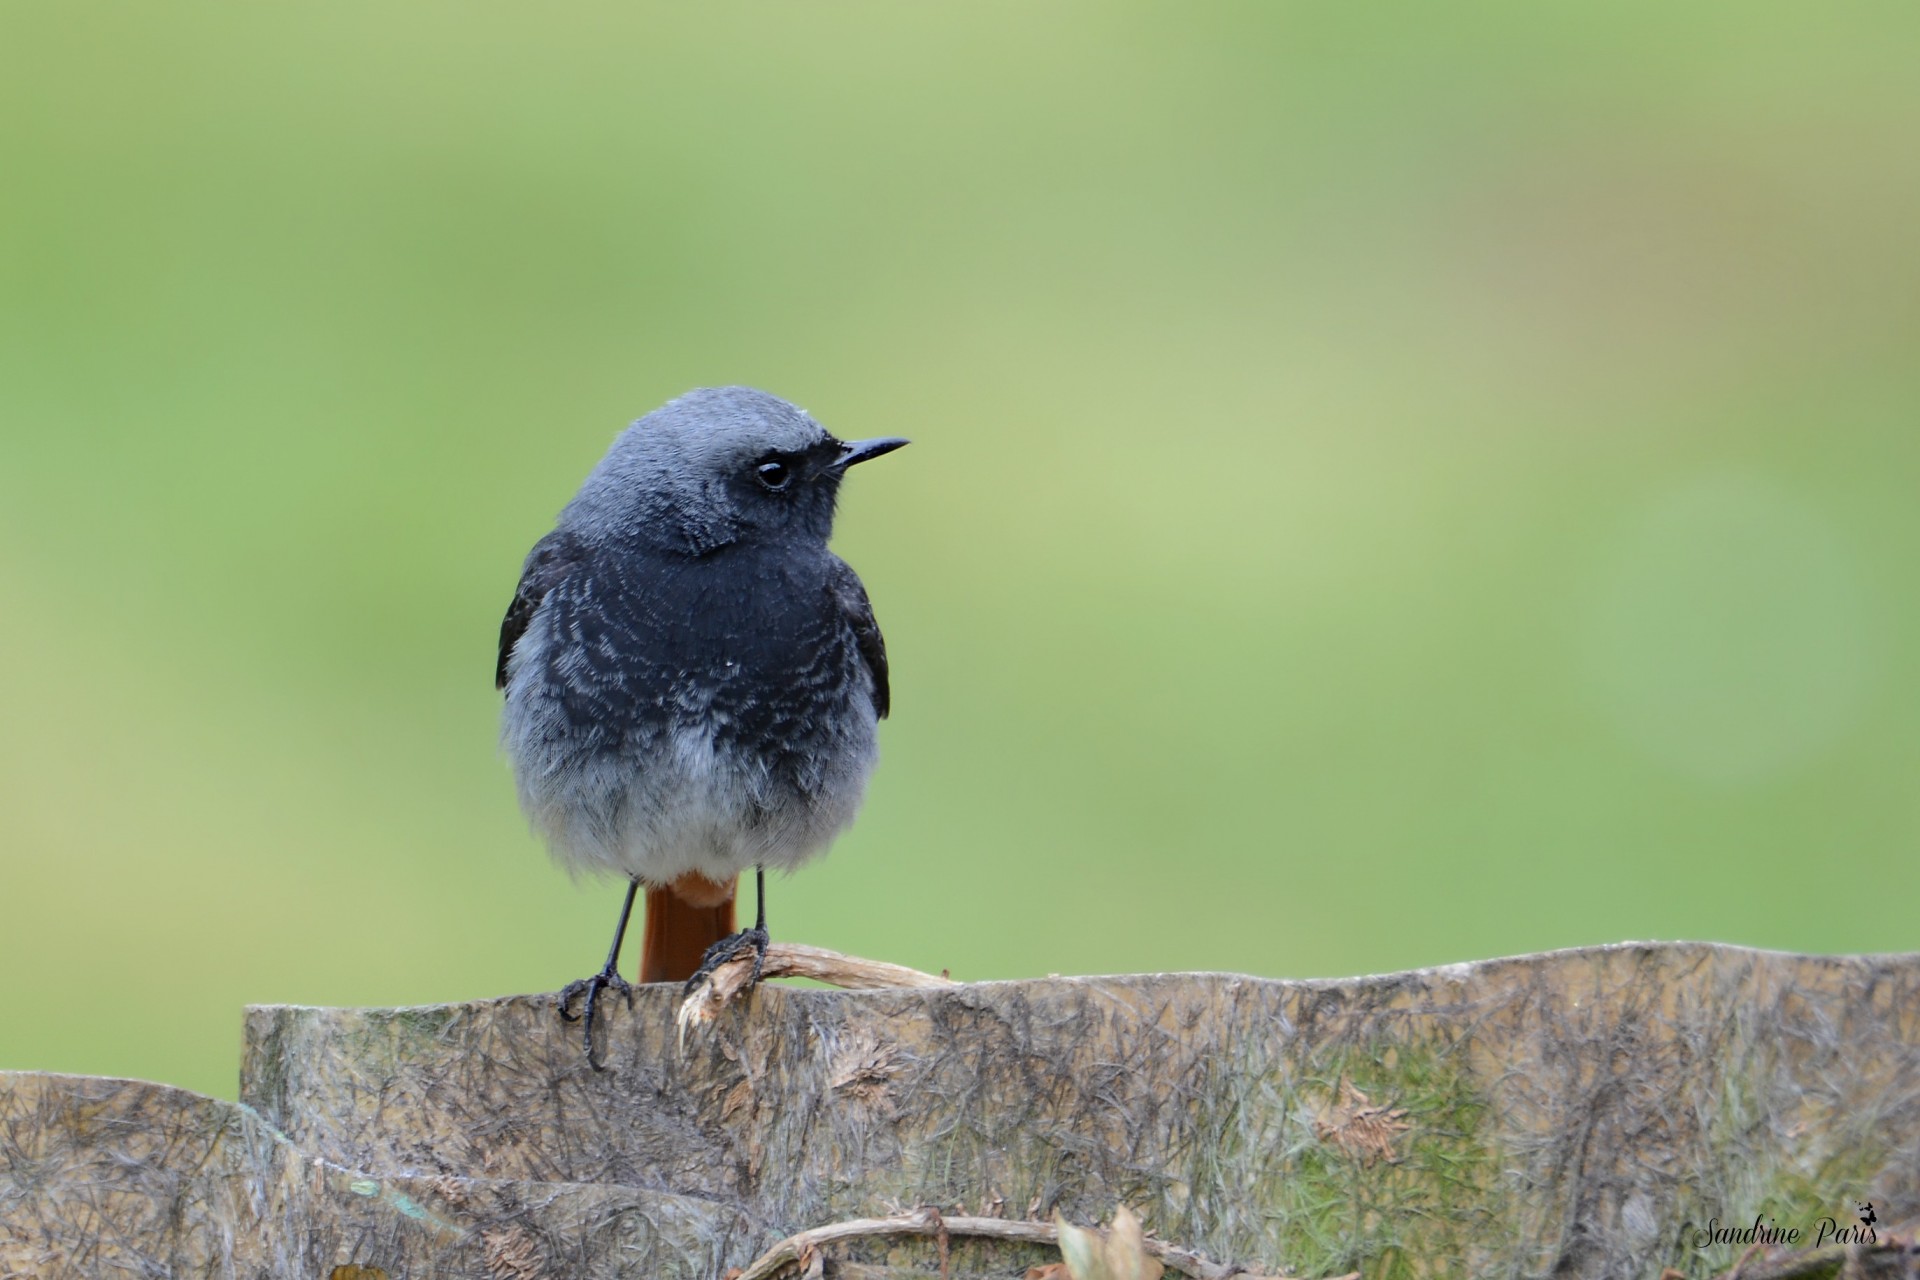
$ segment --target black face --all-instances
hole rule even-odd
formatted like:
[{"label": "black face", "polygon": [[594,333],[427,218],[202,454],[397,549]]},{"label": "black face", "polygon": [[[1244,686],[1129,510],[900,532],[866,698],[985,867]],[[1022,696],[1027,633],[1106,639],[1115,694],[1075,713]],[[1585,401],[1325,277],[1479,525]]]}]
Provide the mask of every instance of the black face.
[{"label": "black face", "polygon": [[743,451],[723,465],[737,534],[758,540],[799,535],[826,540],[830,535],[838,487],[846,470],[853,465],[889,453],[908,442],[893,436],[845,443],[821,431],[817,439],[798,448],[766,447]]},{"label": "black face", "polygon": [[841,441],[825,435],[819,442],[802,450],[773,450],[750,454],[739,466],[730,486],[736,495],[736,507],[751,526],[767,531],[794,528],[809,530],[824,539],[830,531],[844,451]]},{"label": "black face", "polygon": [[802,450],[769,450],[754,455],[747,469],[755,485],[766,494],[791,493],[799,486],[826,478],[837,481],[846,446],[832,436],[824,436],[821,441]]}]

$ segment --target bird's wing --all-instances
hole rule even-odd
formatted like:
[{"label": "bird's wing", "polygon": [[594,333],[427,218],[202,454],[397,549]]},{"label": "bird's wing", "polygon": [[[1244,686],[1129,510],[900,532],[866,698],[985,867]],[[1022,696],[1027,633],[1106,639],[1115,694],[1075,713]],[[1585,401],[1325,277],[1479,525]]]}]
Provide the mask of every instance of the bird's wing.
[{"label": "bird's wing", "polygon": [[890,706],[890,695],[887,658],[884,640],[863,585],[851,567],[835,557],[829,579],[829,591],[842,617],[852,630],[858,650],[872,676],[874,705],[878,718],[886,719]]},{"label": "bird's wing", "polygon": [[546,535],[535,544],[526,560],[518,587],[501,625],[496,671],[496,689],[506,688],[509,659],[515,646],[526,630],[539,604],[583,557],[585,548],[573,534],[557,530]]}]

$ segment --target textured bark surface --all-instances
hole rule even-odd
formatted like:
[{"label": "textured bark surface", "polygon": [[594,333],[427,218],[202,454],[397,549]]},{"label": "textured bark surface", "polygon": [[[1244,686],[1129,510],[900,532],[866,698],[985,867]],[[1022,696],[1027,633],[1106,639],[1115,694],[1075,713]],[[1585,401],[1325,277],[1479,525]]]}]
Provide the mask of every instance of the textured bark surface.
[{"label": "textured bark surface", "polygon": [[[1133,1205],[1162,1239],[1262,1270],[1318,1274],[1656,1275],[1669,1264],[1694,1277],[1730,1266],[1744,1245],[1692,1248],[1684,1223],[1747,1226],[1756,1215],[1812,1233],[1823,1215],[1848,1228],[1871,1201],[1881,1235],[1920,1212],[1920,955],[1824,959],[1682,943],[1616,946],[1342,981],[1288,982],[1210,974],[1058,979],[868,993],[765,987],[679,1050],[669,987],[605,1005],[605,1072],[587,1069],[575,1026],[559,1022],[547,995],[399,1010],[251,1009],[240,1106],[141,1082],[29,1074],[0,1075],[0,1275],[96,1274],[326,1277],[352,1263],[399,1277],[720,1277],[793,1231],[925,1204],[982,1216],[1106,1219],[1117,1201]],[[935,1242],[901,1237],[848,1245],[846,1274],[937,1274]],[[952,1239],[952,1275],[1016,1275],[1047,1250]]]}]

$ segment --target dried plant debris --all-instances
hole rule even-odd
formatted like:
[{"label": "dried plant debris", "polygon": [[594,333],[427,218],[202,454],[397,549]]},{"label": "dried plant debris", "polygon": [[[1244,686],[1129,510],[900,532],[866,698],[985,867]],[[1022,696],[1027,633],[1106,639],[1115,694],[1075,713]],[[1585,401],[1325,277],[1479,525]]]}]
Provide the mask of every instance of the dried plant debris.
[{"label": "dried plant debris", "polygon": [[479,1234],[483,1245],[487,1267],[492,1280],[543,1280],[548,1274],[542,1249],[538,1240],[524,1228],[516,1225],[497,1229],[482,1230]]},{"label": "dried plant debris", "polygon": [[1104,1235],[1072,1225],[1056,1212],[1055,1220],[1064,1263],[1072,1280],[1160,1280],[1165,1267],[1146,1252],[1141,1222],[1131,1210],[1123,1205],[1116,1209],[1112,1224]]},{"label": "dried plant debris", "polygon": [[899,1046],[883,1041],[871,1031],[861,1030],[835,1047],[829,1066],[829,1085],[835,1091],[870,1104],[876,1104],[885,1100],[890,1082],[903,1063],[904,1055]]},{"label": "dried plant debris", "polygon": [[1316,1135],[1369,1166],[1379,1159],[1394,1164],[1401,1159],[1395,1143],[1414,1126],[1406,1121],[1407,1109],[1390,1105],[1377,1105],[1348,1078],[1341,1077],[1334,1103],[1314,1122]]}]

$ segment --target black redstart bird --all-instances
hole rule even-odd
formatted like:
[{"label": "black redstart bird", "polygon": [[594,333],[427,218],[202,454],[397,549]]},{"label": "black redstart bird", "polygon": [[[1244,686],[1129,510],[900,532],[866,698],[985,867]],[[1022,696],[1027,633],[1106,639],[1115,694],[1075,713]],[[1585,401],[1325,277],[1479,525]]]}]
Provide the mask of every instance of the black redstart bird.
[{"label": "black redstart bird", "polygon": [[[735,387],[692,391],[629,425],[530,554],[501,629],[495,682],[505,695],[502,741],[515,771],[520,802],[558,862],[577,872],[617,873],[630,881],[604,970],[561,993],[562,1015],[582,1018],[590,1062],[594,1005],[605,988],[629,993],[617,962],[637,888],[647,886],[641,982],[688,980],[750,946],[762,961],[767,943],[763,870],[794,867],[824,850],[854,818],[876,759],[877,721],[889,712],[885,645],[859,577],[828,548],[839,485],[849,467],[907,444],[896,437],[842,443],[801,410],[763,391]],[[756,871],[758,923],[735,934],[734,899],[739,875]]]}]

